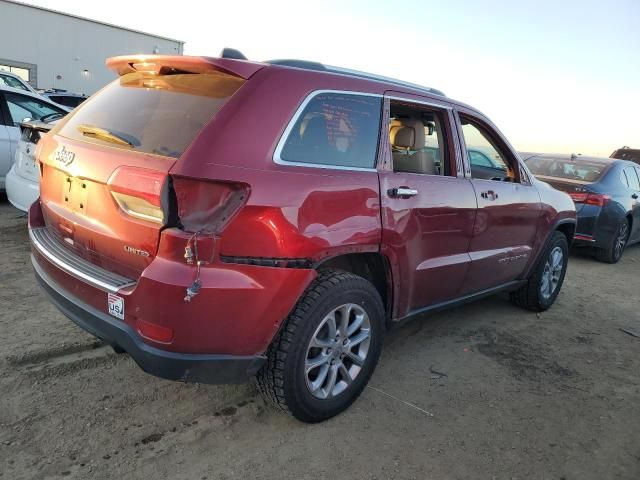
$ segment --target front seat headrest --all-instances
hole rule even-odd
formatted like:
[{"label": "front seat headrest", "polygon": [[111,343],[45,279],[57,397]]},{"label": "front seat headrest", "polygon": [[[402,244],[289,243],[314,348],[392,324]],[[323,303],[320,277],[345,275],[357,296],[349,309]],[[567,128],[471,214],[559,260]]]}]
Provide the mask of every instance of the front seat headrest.
[{"label": "front seat headrest", "polygon": [[425,137],[424,124],[419,119],[402,119],[392,121],[390,128],[390,141],[393,147],[402,149],[417,150],[422,149],[425,145]]}]

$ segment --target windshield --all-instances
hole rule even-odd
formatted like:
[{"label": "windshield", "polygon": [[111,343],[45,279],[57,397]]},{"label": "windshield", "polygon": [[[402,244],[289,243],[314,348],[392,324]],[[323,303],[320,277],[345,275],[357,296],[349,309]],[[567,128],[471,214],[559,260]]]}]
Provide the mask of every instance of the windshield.
[{"label": "windshield", "polygon": [[76,109],[69,120],[61,127],[59,134],[69,138],[121,148],[175,158],[179,157],[199,132],[242,84],[244,80],[226,74],[214,72],[203,74],[183,73],[164,75],[136,72],[123,75],[97,94],[93,96]]},{"label": "windshield", "polygon": [[564,179],[577,180],[591,183],[599,180],[609,163],[581,160],[575,160],[539,157],[533,157],[526,162],[529,169],[535,175]]}]

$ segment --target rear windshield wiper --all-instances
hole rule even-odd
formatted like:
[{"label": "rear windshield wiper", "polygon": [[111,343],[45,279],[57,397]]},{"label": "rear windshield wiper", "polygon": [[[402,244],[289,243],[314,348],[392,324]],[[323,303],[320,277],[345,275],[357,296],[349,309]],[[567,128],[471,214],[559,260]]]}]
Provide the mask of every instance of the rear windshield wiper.
[{"label": "rear windshield wiper", "polygon": [[134,147],[134,144],[128,140],[108,130],[98,127],[85,124],[81,124],[76,127],[83,135],[98,138],[102,140],[114,143],[125,146]]}]

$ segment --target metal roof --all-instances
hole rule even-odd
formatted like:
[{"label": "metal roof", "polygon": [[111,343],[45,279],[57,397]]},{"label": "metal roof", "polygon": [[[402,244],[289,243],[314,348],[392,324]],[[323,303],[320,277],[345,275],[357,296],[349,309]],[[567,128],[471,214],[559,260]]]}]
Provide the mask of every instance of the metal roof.
[{"label": "metal roof", "polygon": [[139,34],[164,40],[175,42],[183,45],[185,41],[175,39],[138,30],[109,23],[88,18],[72,14],[25,3],[13,0],[0,0],[2,2],[13,4],[55,14],[93,23]]}]

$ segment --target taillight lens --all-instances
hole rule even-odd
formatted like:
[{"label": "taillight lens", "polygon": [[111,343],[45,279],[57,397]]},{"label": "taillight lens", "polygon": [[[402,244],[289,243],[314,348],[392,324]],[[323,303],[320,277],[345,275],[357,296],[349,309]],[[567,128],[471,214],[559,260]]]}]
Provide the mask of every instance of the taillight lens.
[{"label": "taillight lens", "polygon": [[117,169],[111,176],[108,182],[111,194],[120,208],[126,213],[133,217],[161,224],[165,221],[162,205],[162,192],[168,176],[164,173],[142,168],[125,166]]},{"label": "taillight lens", "polygon": [[180,223],[186,231],[220,234],[245,204],[249,194],[249,188],[246,184],[222,181],[207,181],[190,179],[172,176],[172,184],[177,202],[177,212]]},{"label": "taillight lens", "polygon": [[591,193],[586,193],[570,192],[569,194],[575,203],[580,203],[590,205],[600,206],[601,207],[605,205],[611,198],[610,196],[605,194]]}]

